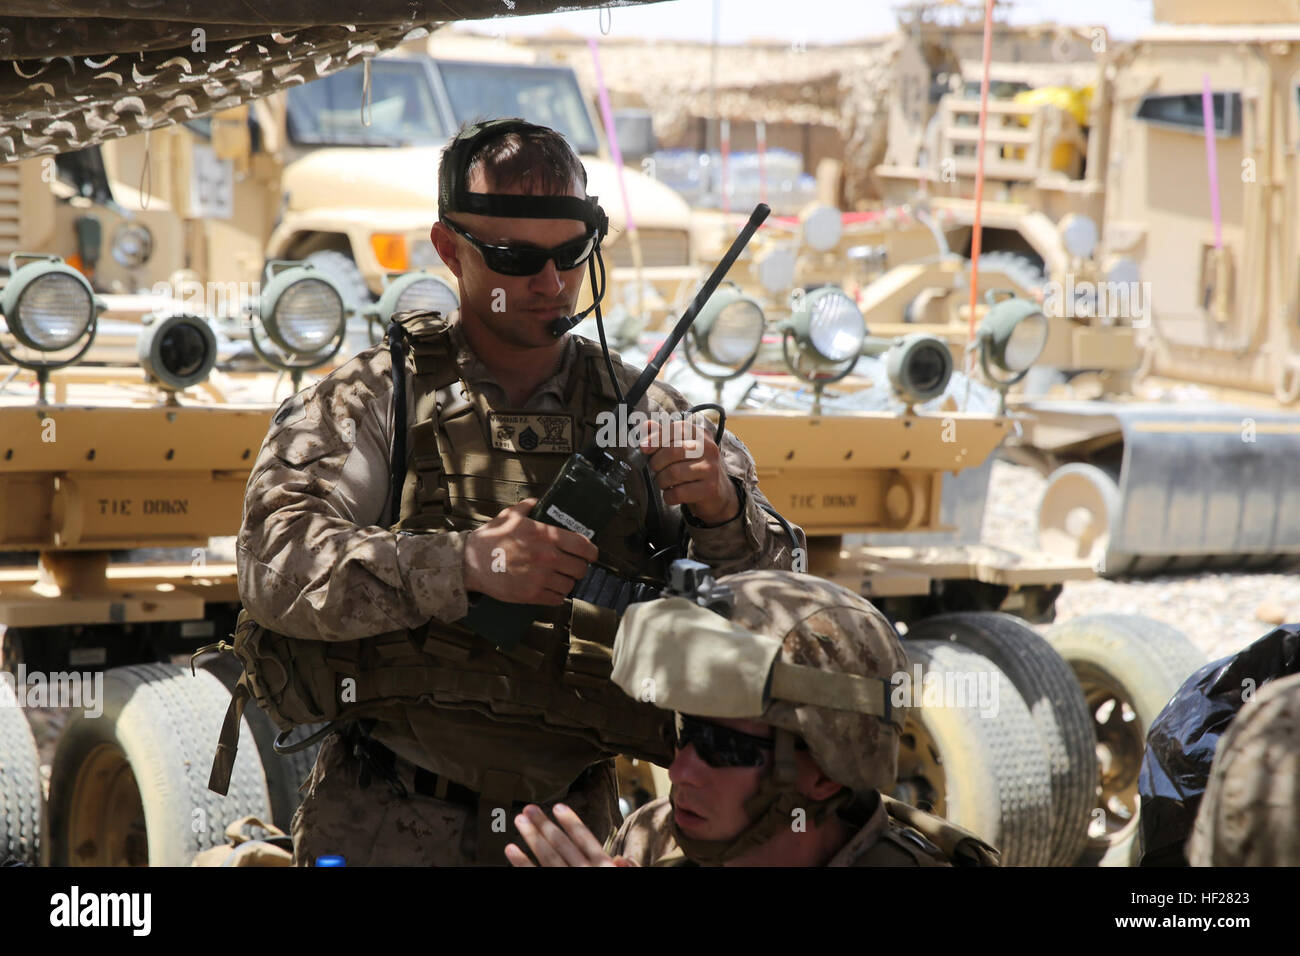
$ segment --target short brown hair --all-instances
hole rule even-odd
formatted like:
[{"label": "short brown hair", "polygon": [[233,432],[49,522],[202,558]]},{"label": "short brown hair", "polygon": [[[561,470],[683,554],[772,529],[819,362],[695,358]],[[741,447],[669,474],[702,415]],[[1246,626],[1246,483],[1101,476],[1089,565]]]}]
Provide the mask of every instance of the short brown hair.
[{"label": "short brown hair", "polygon": [[585,187],[587,178],[585,168],[561,133],[542,128],[534,131],[507,133],[484,142],[468,160],[465,176],[467,182],[476,169],[482,169],[490,191],[518,187],[527,192],[539,191],[548,195],[566,195],[575,183]]}]

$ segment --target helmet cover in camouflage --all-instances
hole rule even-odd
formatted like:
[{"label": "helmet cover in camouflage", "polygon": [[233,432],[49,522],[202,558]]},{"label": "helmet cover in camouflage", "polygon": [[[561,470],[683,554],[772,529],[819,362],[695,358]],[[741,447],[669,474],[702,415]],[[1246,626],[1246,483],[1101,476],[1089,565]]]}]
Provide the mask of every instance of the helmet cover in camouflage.
[{"label": "helmet cover in camouflage", "polygon": [[1188,848],[1188,857],[1193,866],[1300,866],[1300,747],[1300,673],[1272,681],[1261,688],[1255,700],[1245,705],[1220,739]]},{"label": "helmet cover in camouflage", "polygon": [[[828,672],[888,680],[907,666],[907,658],[893,626],[870,602],[841,586],[805,573],[769,570],[742,572],[719,579],[736,594],[732,623],[782,642],[780,661]],[[880,718],[852,711],[773,699],[760,719],[795,734],[807,742],[812,758],[827,776],[858,793],[892,786],[896,777],[899,741],[898,729]]]}]

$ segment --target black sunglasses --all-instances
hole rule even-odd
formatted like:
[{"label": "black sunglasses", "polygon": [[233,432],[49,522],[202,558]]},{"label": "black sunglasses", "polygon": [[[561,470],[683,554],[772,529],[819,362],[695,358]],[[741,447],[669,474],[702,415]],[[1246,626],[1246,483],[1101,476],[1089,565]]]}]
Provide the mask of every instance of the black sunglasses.
[{"label": "black sunglasses", "polygon": [[549,261],[554,261],[558,271],[568,271],[582,265],[590,258],[597,244],[597,232],[593,230],[587,234],[548,249],[530,245],[499,245],[486,243],[471,235],[456,223],[443,219],[443,223],[450,229],[470,242],[480,253],[489,269],[500,274],[514,276],[530,276],[539,273]]},{"label": "black sunglasses", "polygon": [[675,746],[680,750],[692,744],[698,756],[709,766],[715,768],[748,767],[761,767],[766,761],[766,752],[775,748],[773,739],[754,736],[711,722],[686,715],[678,714]]}]

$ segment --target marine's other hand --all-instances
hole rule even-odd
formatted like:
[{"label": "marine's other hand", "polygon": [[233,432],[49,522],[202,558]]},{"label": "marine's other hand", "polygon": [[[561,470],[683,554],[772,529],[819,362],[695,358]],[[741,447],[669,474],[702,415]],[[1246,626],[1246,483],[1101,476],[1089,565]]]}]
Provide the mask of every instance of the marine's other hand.
[{"label": "marine's other hand", "polygon": [[[538,805],[530,804],[515,819],[515,825],[541,866],[569,867],[614,866],[636,866],[634,862],[623,857],[610,857],[575,812],[563,804],[556,804],[553,810],[556,822],[552,822]],[[505,851],[508,861],[515,867],[530,867],[535,865],[517,845],[509,844]]]},{"label": "marine's other hand", "polygon": [[647,457],[667,505],[686,505],[694,517],[707,525],[721,524],[737,516],[740,509],[739,495],[724,466],[721,451],[711,436],[691,421],[673,420],[666,429],[652,419],[645,424],[646,434],[639,447]]}]

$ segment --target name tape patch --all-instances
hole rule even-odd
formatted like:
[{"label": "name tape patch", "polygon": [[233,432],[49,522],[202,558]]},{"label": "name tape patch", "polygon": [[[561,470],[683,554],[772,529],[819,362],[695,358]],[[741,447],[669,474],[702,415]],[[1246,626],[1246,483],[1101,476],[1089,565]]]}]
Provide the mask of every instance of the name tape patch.
[{"label": "name tape patch", "polygon": [[489,412],[489,425],[494,449],[516,452],[573,453],[573,417],[566,414],[504,414]]}]

